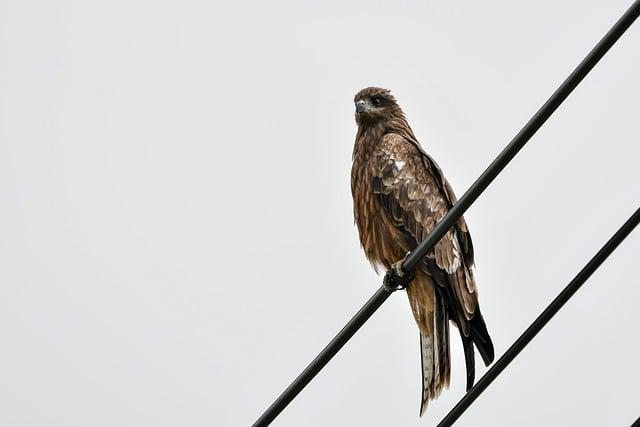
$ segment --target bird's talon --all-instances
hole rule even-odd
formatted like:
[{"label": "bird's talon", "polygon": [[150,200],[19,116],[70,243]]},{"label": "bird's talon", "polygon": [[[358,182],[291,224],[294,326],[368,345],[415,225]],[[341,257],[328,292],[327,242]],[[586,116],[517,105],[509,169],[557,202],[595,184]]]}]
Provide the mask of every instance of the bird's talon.
[{"label": "bird's talon", "polygon": [[402,266],[406,259],[406,255],[403,259],[391,265],[391,267],[386,273],[383,280],[383,284],[387,290],[393,291],[405,289],[414,277],[412,272],[408,273],[403,270]]},{"label": "bird's talon", "polygon": [[405,277],[406,275],[402,267],[403,263],[404,263],[404,259],[401,261],[399,261],[395,263],[392,265],[392,269],[393,269],[395,274],[399,277]]}]

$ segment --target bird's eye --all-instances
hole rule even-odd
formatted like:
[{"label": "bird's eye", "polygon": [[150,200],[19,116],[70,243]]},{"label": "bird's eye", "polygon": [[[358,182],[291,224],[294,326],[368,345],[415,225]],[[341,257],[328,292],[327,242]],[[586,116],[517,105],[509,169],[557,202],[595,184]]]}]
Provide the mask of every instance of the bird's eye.
[{"label": "bird's eye", "polygon": [[382,99],[378,97],[374,97],[372,100],[373,104],[377,106],[381,105],[382,101]]}]

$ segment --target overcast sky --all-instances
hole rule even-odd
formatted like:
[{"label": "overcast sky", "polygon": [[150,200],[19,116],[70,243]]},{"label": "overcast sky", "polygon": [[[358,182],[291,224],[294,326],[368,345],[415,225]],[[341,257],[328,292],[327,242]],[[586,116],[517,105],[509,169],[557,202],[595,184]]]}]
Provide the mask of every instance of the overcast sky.
[{"label": "overcast sky", "polygon": [[[353,222],[349,177],[355,131],[353,95],[364,86],[377,85],[393,90],[424,148],[436,159],[460,196],[627,8],[632,1],[326,2],[108,1],[0,1],[0,426],[231,426],[251,424],[381,284],[364,257]],[[516,338],[639,205],[640,22],[635,24],[465,215],[475,243],[480,302],[499,357]],[[636,230],[536,339],[460,419],[459,426],[628,426],[639,416],[638,323],[640,230]],[[453,332],[452,386],[419,418],[420,369],[418,335],[405,294],[393,296],[273,424],[281,426],[433,426],[464,394],[464,364],[460,342]]]}]

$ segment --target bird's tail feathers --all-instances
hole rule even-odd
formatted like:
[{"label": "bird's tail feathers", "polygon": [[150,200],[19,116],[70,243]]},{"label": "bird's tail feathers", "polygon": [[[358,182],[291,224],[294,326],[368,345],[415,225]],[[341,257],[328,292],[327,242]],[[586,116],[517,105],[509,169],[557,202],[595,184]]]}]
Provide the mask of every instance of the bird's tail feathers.
[{"label": "bird's tail feathers", "polygon": [[421,363],[422,369],[422,390],[420,412],[420,417],[424,414],[428,406],[428,402],[438,397],[444,388],[448,388],[450,379],[450,361],[449,338],[449,320],[448,315],[443,303],[440,298],[436,297],[435,302],[435,308],[433,312],[433,324],[432,333],[420,332]]}]

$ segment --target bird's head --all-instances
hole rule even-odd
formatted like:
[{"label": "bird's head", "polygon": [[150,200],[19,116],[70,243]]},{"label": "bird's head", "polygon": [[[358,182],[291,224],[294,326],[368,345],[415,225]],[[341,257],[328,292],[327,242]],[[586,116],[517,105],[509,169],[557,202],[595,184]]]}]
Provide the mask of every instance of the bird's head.
[{"label": "bird's head", "polygon": [[385,121],[398,115],[402,116],[403,114],[394,97],[389,90],[375,87],[368,87],[358,92],[354,97],[356,122],[360,125],[371,125]]}]

